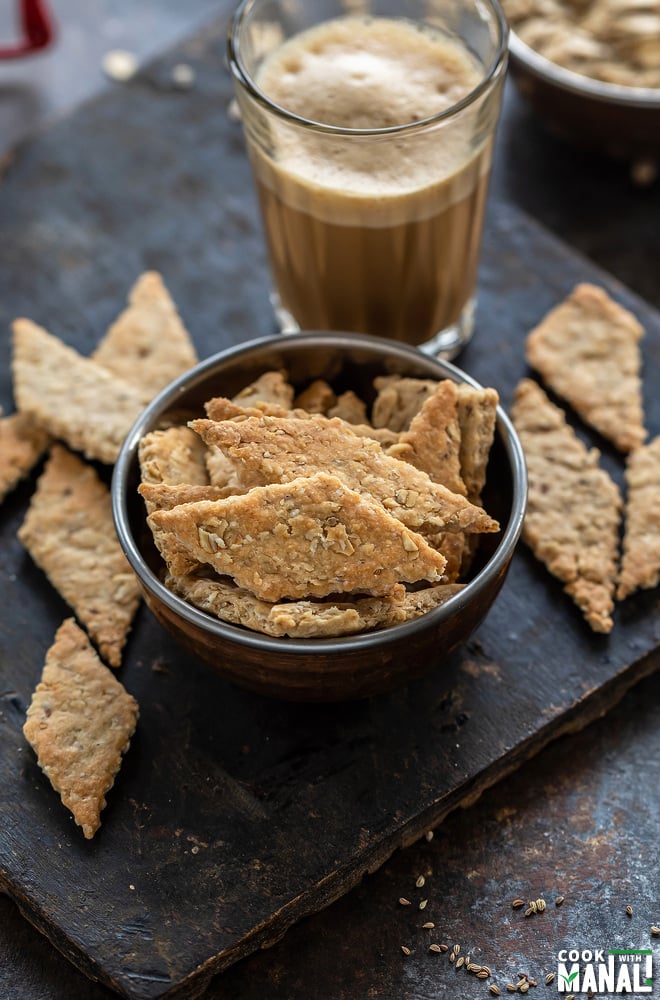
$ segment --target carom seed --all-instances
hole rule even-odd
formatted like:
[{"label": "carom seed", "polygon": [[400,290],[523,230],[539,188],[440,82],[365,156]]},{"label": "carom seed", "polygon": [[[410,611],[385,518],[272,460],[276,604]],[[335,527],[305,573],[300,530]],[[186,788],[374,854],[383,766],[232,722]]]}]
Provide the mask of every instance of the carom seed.
[{"label": "carom seed", "polygon": [[417,879],[415,884],[417,888],[422,888],[425,884],[425,877],[421,874]]},{"label": "carom seed", "polygon": [[426,907],[428,903],[428,899],[424,899],[419,902],[419,910],[424,910]]},{"label": "carom seed", "polygon": [[546,975],[545,980],[545,985],[549,985],[554,981],[555,977],[555,973],[554,972],[550,972]]},{"label": "carom seed", "polygon": [[490,974],[486,969],[482,967],[482,969],[476,974],[477,978],[481,979],[485,979],[489,978]]},{"label": "carom seed", "polygon": [[494,984],[490,984],[489,989],[492,994],[496,996],[501,996],[499,987],[496,984],[492,983]]},{"label": "carom seed", "polygon": [[465,964],[465,960],[463,956],[461,956],[457,959],[456,964],[456,969],[460,968]]},{"label": "carom seed", "polygon": [[519,898],[517,898],[512,901],[512,906],[514,909],[518,909],[524,906],[525,904],[524,900]]},{"label": "carom seed", "polygon": [[530,907],[528,907],[525,911],[525,917],[529,917],[534,914],[535,910],[534,908]]},{"label": "carom seed", "polygon": [[461,948],[460,944],[454,944],[453,949],[453,950],[457,956],[458,956],[461,950]]},{"label": "carom seed", "polygon": [[564,903],[565,897],[560,895],[556,898],[555,903],[556,906],[560,906]]},{"label": "carom seed", "polygon": [[400,897],[398,901],[400,905],[405,906],[407,906],[411,905],[411,901],[408,899],[404,897]]},{"label": "carom seed", "polygon": [[449,957],[450,962],[453,963],[454,963],[456,959],[456,955],[455,952],[452,951],[452,952]]},{"label": "carom seed", "polygon": [[520,985],[519,990],[520,993],[527,993],[529,990],[529,983],[530,982],[526,981]]},{"label": "carom seed", "polygon": [[539,898],[535,901],[536,903],[536,907],[538,912],[543,912],[546,908],[546,903],[543,898]]},{"label": "carom seed", "polygon": [[528,980],[527,980],[530,986],[535,987],[538,985],[537,981],[533,979],[528,978]]},{"label": "carom seed", "polygon": [[401,948],[402,953],[406,956],[410,956],[411,954],[411,949],[404,945],[402,945]]},{"label": "carom seed", "polygon": [[631,917],[633,914],[633,909],[631,905],[627,905],[625,909],[627,916]]},{"label": "carom seed", "polygon": [[433,943],[429,946],[429,951],[435,953],[441,953],[442,949],[440,945]]},{"label": "carom seed", "polygon": [[433,922],[427,922],[422,925],[423,929],[434,929],[435,925]]},{"label": "carom seed", "polygon": [[656,926],[652,926],[651,929],[651,934],[654,936],[660,936],[660,927]]},{"label": "carom seed", "polygon": [[425,838],[427,842],[431,842],[433,840],[434,834],[433,830],[430,830],[425,833]]},{"label": "carom seed", "polygon": [[491,974],[491,968],[486,965],[482,965],[482,971],[487,975],[485,976],[490,976]]},{"label": "carom seed", "polygon": [[506,985],[506,990],[509,992],[514,993],[512,992],[517,992],[517,988],[515,984],[509,983],[507,984]]},{"label": "carom seed", "polygon": [[449,949],[448,945],[441,943],[440,946],[440,950],[444,953],[446,953]]}]

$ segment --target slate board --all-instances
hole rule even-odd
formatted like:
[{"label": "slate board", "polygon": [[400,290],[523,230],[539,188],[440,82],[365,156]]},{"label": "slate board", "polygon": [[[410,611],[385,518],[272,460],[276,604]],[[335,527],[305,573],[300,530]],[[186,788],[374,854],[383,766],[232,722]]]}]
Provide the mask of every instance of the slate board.
[{"label": "slate board", "polygon": [[[592,635],[559,585],[521,548],[502,593],[474,639],[421,681],[386,697],[340,706],[303,706],[271,702],[232,688],[174,646],[144,608],[138,615],[120,678],[141,704],[141,722],[94,841],[86,842],[41,774],[21,734],[25,710],[52,637],[68,610],[14,538],[35,483],[32,477],[3,504],[0,521],[0,884],[59,949],[88,974],[131,998],[199,995],[211,975],[281,935],[292,923],[336,898],[460,804],[466,804],[559,734],[581,727],[616,703],[626,689],[660,664],[660,610],[657,590],[640,595],[619,608],[611,637]],[[232,89],[222,61],[223,21],[155,65],[131,84],[88,105],[25,148],[0,185],[0,404],[11,407],[8,322],[24,313],[88,353],[119,310],[136,275],[147,266],[162,270],[202,356],[272,330],[265,261],[240,128],[225,115]],[[643,345],[649,430],[660,433],[660,399],[649,390],[660,378],[660,318],[650,308],[508,205],[491,203],[480,280],[477,334],[460,361],[468,372],[499,390],[506,406],[517,379],[526,372],[522,356],[523,334],[578,280],[598,280],[638,314],[648,331]],[[171,65],[183,59],[194,64],[198,82],[190,93],[173,92],[165,83]],[[605,464],[621,480],[621,460],[599,441]]]}]

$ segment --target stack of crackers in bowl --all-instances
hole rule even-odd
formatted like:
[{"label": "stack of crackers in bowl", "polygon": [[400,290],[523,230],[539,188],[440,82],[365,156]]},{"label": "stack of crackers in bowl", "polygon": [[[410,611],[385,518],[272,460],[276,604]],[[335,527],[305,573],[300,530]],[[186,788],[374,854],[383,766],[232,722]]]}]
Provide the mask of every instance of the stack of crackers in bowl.
[{"label": "stack of crackers in bowl", "polygon": [[19,533],[20,542],[73,612],[57,631],[27,713],[24,732],[37,754],[39,763],[88,839],[98,830],[106,793],[111,787],[138,720],[138,705],[109,668],[120,669],[124,645],[140,601],[140,588],[117,540],[113,522],[109,488],[104,481],[134,420],[158,391],[198,361],[194,347],[159,273],[145,272],[130,293],[127,307],[106,332],[91,357],[86,357],[32,321],[20,318],[14,322],[12,372],[16,412],[0,419],[0,501],[48,454]]},{"label": "stack of crackers in bowl", "polygon": [[660,582],[660,435],[645,445],[647,434],[644,424],[641,340],[644,331],[636,318],[596,285],[580,284],[528,334],[525,353],[529,364],[541,377],[547,389],[625,457],[625,496],[600,462],[600,450],[587,447],[568,423],[563,407],[552,400],[541,385],[530,379],[522,379],[515,392],[511,415],[524,449],[529,475],[529,495],[523,538],[562,584],[594,631],[607,634],[613,628],[615,601],[623,600],[641,588],[653,588]]},{"label": "stack of crackers in bowl", "polygon": [[143,414],[123,446],[113,482],[113,504],[118,535],[153,613],[178,641],[232,682],[263,694],[297,700],[334,701],[368,696],[402,684],[439,662],[480,623],[501,586],[520,531],[525,492],[522,453],[510,423],[499,407],[496,390],[479,386],[454,367],[398,343],[356,334],[312,332],[249,342],[211,358],[172,384]]}]

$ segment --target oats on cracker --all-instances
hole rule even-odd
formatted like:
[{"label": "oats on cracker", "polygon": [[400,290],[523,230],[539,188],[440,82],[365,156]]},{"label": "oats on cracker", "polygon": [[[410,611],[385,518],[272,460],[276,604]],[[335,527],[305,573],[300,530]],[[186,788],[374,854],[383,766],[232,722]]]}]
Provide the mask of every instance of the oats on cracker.
[{"label": "oats on cracker", "polygon": [[[353,425],[367,426],[372,432],[376,429],[370,427],[367,415],[367,407],[365,402],[352,390],[348,390],[338,395],[333,405],[328,408],[327,416],[331,418],[335,417],[340,418]],[[374,432],[372,436],[377,437]]]},{"label": "oats on cracker", "polygon": [[660,581],[660,437],[656,437],[653,441],[628,455],[626,470],[627,496],[625,511],[625,529],[621,570],[617,592],[617,599],[622,600],[640,588],[654,588]]},{"label": "oats on cracker", "polygon": [[601,288],[588,284],[579,284],[567,299],[550,311],[543,320],[527,337],[526,351],[529,364],[538,371],[551,389],[570,404],[580,416],[622,451],[627,452],[642,444],[646,436],[642,402],[640,340],[644,331],[635,317],[615,301]]},{"label": "oats on cracker", "polygon": [[41,457],[50,442],[49,434],[28,414],[22,413],[14,413],[0,419],[0,502],[26,476]]},{"label": "oats on cracker", "polygon": [[274,637],[287,636],[291,638],[334,637],[356,633],[401,622],[407,617],[404,607],[405,588],[400,585],[395,586],[389,594],[381,597],[356,597],[353,601],[305,600],[272,603],[261,600],[229,579],[192,574],[166,578],[166,585],[176,594],[200,609],[232,624],[237,624]]},{"label": "oats on cracker", "polygon": [[189,424],[210,445],[218,445],[241,469],[241,480],[247,485],[263,485],[284,482],[321,471],[326,471],[338,476],[348,488],[376,499],[395,517],[414,530],[433,531],[496,531],[500,526],[482,510],[440,484],[433,483],[427,475],[405,462],[389,457],[375,440],[360,436],[344,421],[315,415],[306,420],[263,416],[234,421],[195,420]]},{"label": "oats on cracker", "polygon": [[193,344],[160,274],[152,271],[142,274],[130,292],[128,306],[111,326],[92,356],[97,363],[136,388],[145,402],[149,401],[169,383],[195,365],[198,360]]},{"label": "oats on cracker", "polygon": [[427,545],[423,538],[406,528],[377,502],[346,487],[337,477],[320,472],[312,476],[295,478],[288,482],[252,488],[248,493],[218,501],[184,505],[152,513],[147,520],[155,535],[171,533],[198,561],[210,564],[218,574],[231,576],[235,582],[263,600],[274,602],[286,598],[322,597],[332,593],[359,593],[377,596],[388,594],[397,582],[440,581],[446,560]]},{"label": "oats on cracker", "polygon": [[24,521],[18,532],[20,540],[55,588],[74,611],[98,647],[102,657],[113,667],[121,665],[121,653],[140,599],[138,583],[122,551],[115,534],[109,490],[99,479],[94,469],[59,445],[55,445],[39,480]]},{"label": "oats on cracker", "polygon": [[457,408],[460,433],[460,468],[468,499],[479,506],[482,502],[482,492],[485,484],[488,461],[495,434],[497,409],[499,398],[497,391],[491,388],[475,388],[466,384],[460,384],[457,388],[458,393]]},{"label": "oats on cracker", "polygon": [[401,432],[398,443],[386,450],[388,455],[410,463],[418,469],[428,474],[432,480],[445,486],[453,492],[465,495],[466,491],[461,474],[460,456],[461,436],[458,418],[458,388],[450,379],[437,383],[434,392],[426,398],[420,410],[414,415],[407,430]]},{"label": "oats on cracker", "polygon": [[435,392],[438,381],[393,375],[377,376],[373,384],[378,392],[372,408],[372,424],[378,428],[385,427],[397,432],[407,429],[412,419],[421,408],[426,398]]},{"label": "oats on cracker", "polygon": [[47,655],[41,679],[32,697],[23,731],[26,738],[36,752],[39,765],[87,838],[92,838],[100,826],[100,815],[106,804],[106,794],[112,788],[124,754],[127,750],[138,719],[138,704],[98,658],[85,635],[71,618],[62,624]]},{"label": "oats on cracker", "polygon": [[277,405],[288,411],[293,404],[294,390],[287,380],[286,371],[267,371],[243,389],[232,400],[242,406],[248,407],[260,402]]},{"label": "oats on cracker", "polygon": [[95,361],[84,357],[29,319],[17,319],[13,325],[13,368],[14,392],[18,409],[29,414],[51,434],[66,441],[73,449],[84,453],[87,457],[111,464],[115,461],[124,438],[144,406],[142,394],[133,386],[113,375]]},{"label": "oats on cracker", "polygon": [[143,482],[155,484],[165,483],[170,484],[208,485],[209,479],[206,463],[206,449],[197,435],[186,426],[175,426],[162,430],[157,430],[145,434],[140,441],[138,450],[141,478]]},{"label": "oats on cracker", "polygon": [[517,388],[511,414],[524,450],[529,476],[528,508],[523,528],[523,538],[549,570],[565,584],[564,588],[578,606],[594,632],[608,633],[611,629],[617,568],[621,503],[618,487],[598,464],[599,454],[596,448],[588,451],[566,422],[563,411],[554,405],[535,382],[524,379]]}]

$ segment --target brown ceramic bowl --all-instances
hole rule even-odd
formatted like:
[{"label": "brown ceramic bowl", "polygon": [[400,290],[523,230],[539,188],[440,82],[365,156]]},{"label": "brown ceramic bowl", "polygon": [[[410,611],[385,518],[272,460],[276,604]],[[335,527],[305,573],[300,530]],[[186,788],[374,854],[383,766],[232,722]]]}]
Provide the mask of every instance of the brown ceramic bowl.
[{"label": "brown ceramic bowl", "polygon": [[511,29],[509,36],[510,72],[520,91],[529,102],[550,131],[575,144],[601,152],[614,158],[640,162],[645,160],[655,163],[660,159],[660,89],[638,88],[607,83],[570,71],[550,61],[531,48]]},{"label": "brown ceramic bowl", "polygon": [[112,488],[113,513],[120,542],[140,582],[148,608],[177,642],[232,682],[265,695],[300,701],[338,701],[365,697],[394,688],[430,669],[442,669],[443,659],[480,624],[500,590],[521,531],[526,501],[526,474],[521,446],[505,413],[498,411],[496,438],[491,455],[484,505],[491,515],[500,519],[501,533],[482,536],[469,584],[446,604],[413,621],[365,634],[334,639],[300,640],[270,637],[217,620],[171,593],[162,583],[163,566],[147,528],[143,501],[136,491],[139,483],[138,444],[144,434],[166,423],[204,415],[203,402],[215,395],[231,396],[267,369],[286,368],[293,383],[301,387],[314,378],[324,377],[338,389],[351,387],[366,398],[373,395],[372,380],[377,374],[394,373],[475,383],[451,364],[425,356],[413,348],[369,336],[323,333],[306,333],[252,341],[207,359],[166,388],[139,417],[125,441],[115,467]]}]

